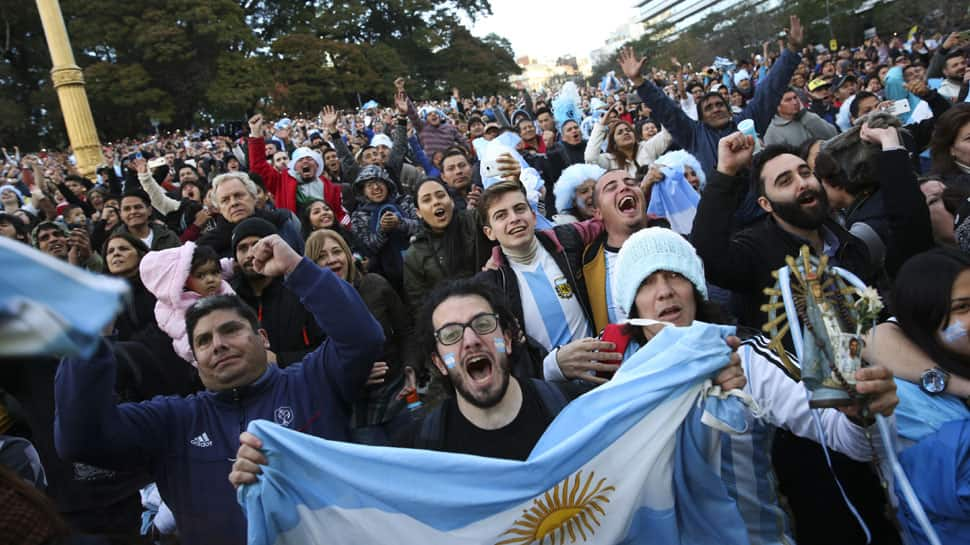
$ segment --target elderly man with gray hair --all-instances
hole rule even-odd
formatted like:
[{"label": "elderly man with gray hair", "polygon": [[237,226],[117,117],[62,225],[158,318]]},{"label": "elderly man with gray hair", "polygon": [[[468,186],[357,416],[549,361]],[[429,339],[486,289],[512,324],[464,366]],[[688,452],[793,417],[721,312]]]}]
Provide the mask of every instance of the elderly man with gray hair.
[{"label": "elderly man with gray hair", "polygon": [[212,190],[210,194],[211,204],[217,208],[219,214],[212,229],[202,234],[197,244],[211,247],[222,257],[234,257],[231,242],[233,229],[237,224],[250,217],[258,217],[266,220],[276,226],[281,237],[296,251],[302,255],[304,246],[300,231],[300,222],[291,211],[283,209],[270,210],[257,208],[257,186],[245,172],[232,172],[216,176],[212,182]]}]

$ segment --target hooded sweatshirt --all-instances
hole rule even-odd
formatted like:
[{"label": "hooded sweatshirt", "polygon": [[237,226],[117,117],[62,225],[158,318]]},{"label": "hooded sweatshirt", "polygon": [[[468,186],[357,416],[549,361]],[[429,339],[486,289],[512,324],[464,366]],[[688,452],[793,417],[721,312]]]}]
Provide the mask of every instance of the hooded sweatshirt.
[{"label": "hooded sweatshirt", "polygon": [[[156,297],[155,316],[159,327],[173,339],[173,347],[177,354],[186,361],[196,365],[185,327],[185,312],[203,296],[184,288],[191,271],[191,264],[196,246],[193,242],[188,242],[181,246],[161,251],[150,252],[141,260],[140,273],[143,284]],[[232,259],[222,258],[220,262],[223,279],[216,295],[226,295],[235,293],[226,280],[233,274]]]}]

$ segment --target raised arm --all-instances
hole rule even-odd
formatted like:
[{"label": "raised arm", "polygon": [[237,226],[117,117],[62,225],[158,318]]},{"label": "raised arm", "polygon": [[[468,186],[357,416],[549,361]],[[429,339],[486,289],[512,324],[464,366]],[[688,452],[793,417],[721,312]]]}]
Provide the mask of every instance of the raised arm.
[{"label": "raised arm", "polygon": [[138,180],[143,190],[148,194],[152,206],[162,214],[166,215],[177,210],[180,206],[180,202],[167,196],[161,186],[157,183],[148,170],[147,165],[147,161],[143,158],[137,158],[132,161],[136,168],[138,175]]},{"label": "raised arm", "polygon": [[769,126],[784,92],[789,87],[791,78],[801,59],[798,52],[803,41],[804,31],[797,16],[791,16],[788,32],[788,45],[770,69],[765,80],[757,85],[752,99],[744,108],[738,118],[752,118],[759,134],[764,134]]},{"label": "raised arm", "polygon": [[[863,350],[863,358],[874,365],[880,365],[888,368],[898,377],[914,384],[920,384],[922,372],[937,367],[935,362],[910,340],[899,326],[893,322],[885,322],[870,331]],[[966,399],[970,398],[970,380],[963,378],[951,373],[946,389],[947,393]]]},{"label": "raised arm", "polygon": [[732,235],[733,216],[743,194],[747,179],[738,175],[751,161],[754,144],[752,137],[736,132],[721,139],[718,145],[717,171],[710,176],[697,210],[690,239],[704,263],[707,279],[718,286],[740,291],[758,290],[763,250],[756,242]]},{"label": "raised arm", "polygon": [[254,269],[265,276],[287,275],[284,284],[299,300],[314,318],[327,338],[319,347],[304,358],[302,371],[310,381],[329,383],[347,405],[353,402],[362,390],[372,364],[380,354],[384,341],[382,328],[371,314],[353,286],[336,276],[328,269],[322,268],[298,254],[277,234],[260,240],[253,249]]},{"label": "raised arm", "polygon": [[906,148],[902,145],[899,133],[893,128],[878,129],[869,127],[867,122],[861,129],[860,138],[866,142],[880,145],[882,149],[878,163],[878,174],[883,194],[885,211],[889,217],[890,239],[886,241],[887,249],[886,270],[892,276],[905,261],[914,255],[933,248],[935,244],[932,234],[929,212],[922,194]]},{"label": "raised arm", "polygon": [[674,101],[652,82],[646,79],[641,74],[645,59],[637,59],[631,48],[627,47],[622,50],[619,56],[619,62],[622,70],[636,88],[636,92],[643,102],[653,110],[653,117],[659,121],[671,134],[675,143],[690,151],[697,123],[685,114],[678,103]]},{"label": "raised arm", "polygon": [[282,174],[277,171],[266,159],[265,142],[261,135],[263,130],[263,120],[262,115],[258,114],[249,120],[250,130],[250,135],[248,139],[250,171],[259,174],[264,181],[266,192],[278,196],[283,188]]}]

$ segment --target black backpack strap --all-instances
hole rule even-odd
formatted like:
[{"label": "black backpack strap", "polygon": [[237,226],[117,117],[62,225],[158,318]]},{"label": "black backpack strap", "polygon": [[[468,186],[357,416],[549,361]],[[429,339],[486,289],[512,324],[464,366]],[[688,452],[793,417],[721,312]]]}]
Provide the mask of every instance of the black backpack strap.
[{"label": "black backpack strap", "polygon": [[419,431],[414,443],[414,448],[428,450],[441,450],[444,442],[443,409],[446,403],[442,403],[432,411],[425,416],[420,425]]},{"label": "black backpack strap", "polygon": [[534,379],[530,379],[538,394],[541,403],[549,416],[550,420],[554,419],[568,403],[568,399],[559,387],[550,382],[532,378]]}]

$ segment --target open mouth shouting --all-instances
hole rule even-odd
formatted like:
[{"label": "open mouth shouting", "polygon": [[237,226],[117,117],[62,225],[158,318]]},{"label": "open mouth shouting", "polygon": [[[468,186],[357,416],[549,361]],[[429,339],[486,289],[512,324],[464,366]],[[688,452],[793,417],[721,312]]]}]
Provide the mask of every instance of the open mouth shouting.
[{"label": "open mouth shouting", "polygon": [[447,212],[444,206],[436,206],[433,210],[434,217],[440,220],[444,220],[446,216]]},{"label": "open mouth shouting", "polygon": [[619,212],[624,215],[638,215],[638,203],[636,197],[631,190],[620,194],[616,202],[616,207]]},{"label": "open mouth shouting", "polygon": [[467,375],[472,383],[476,385],[481,385],[489,383],[493,375],[494,371],[491,358],[484,353],[470,355],[464,358],[463,366]]}]

